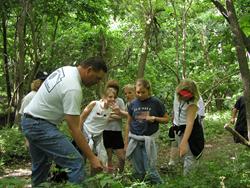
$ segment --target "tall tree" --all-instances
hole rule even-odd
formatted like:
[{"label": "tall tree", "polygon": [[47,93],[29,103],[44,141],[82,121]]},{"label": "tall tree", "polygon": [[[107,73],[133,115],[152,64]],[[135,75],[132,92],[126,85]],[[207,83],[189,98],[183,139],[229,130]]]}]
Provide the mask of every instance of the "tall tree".
[{"label": "tall tree", "polygon": [[5,78],[6,84],[7,95],[8,101],[8,105],[10,105],[11,99],[11,88],[9,72],[8,58],[8,54],[7,47],[8,46],[7,41],[7,26],[6,11],[7,9],[4,1],[1,1],[0,7],[1,5],[2,22],[2,27],[3,45],[3,58],[4,66],[3,66]]},{"label": "tall tree", "polygon": [[[17,54],[17,60],[15,68],[15,76],[16,74],[15,81],[15,91],[13,95],[13,102],[11,103],[15,103],[15,108],[17,108],[20,106],[22,97],[23,95],[23,87],[19,87],[23,84],[24,75],[24,71],[25,55],[26,52],[25,37],[26,17],[27,15],[29,3],[30,3],[29,0],[21,0],[20,3],[21,9],[19,17],[18,17],[16,29],[17,35],[17,45],[18,49]],[[18,121],[17,115],[18,113],[16,110],[16,121]]]}]

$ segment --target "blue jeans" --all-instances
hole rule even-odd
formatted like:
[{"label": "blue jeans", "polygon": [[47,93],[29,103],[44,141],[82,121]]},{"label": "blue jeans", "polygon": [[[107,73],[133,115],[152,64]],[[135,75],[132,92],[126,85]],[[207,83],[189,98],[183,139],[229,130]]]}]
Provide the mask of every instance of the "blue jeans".
[{"label": "blue jeans", "polygon": [[154,184],[163,183],[163,182],[155,166],[150,166],[145,147],[145,143],[143,142],[139,142],[131,155],[131,160],[133,167],[135,171],[134,177],[142,181],[145,177],[147,174],[149,177],[150,182]]},{"label": "blue jeans", "polygon": [[36,186],[37,185],[47,180],[48,175],[51,164],[50,160],[54,160],[56,164],[60,165],[64,169],[66,169],[69,181],[73,183],[79,183],[83,181],[84,177],[84,168],[83,161],[82,157],[69,140],[64,134],[60,132],[56,126],[44,120],[39,120],[31,118],[23,117],[21,122],[22,130],[25,136],[29,142],[29,148],[31,156],[32,162],[32,185]]}]

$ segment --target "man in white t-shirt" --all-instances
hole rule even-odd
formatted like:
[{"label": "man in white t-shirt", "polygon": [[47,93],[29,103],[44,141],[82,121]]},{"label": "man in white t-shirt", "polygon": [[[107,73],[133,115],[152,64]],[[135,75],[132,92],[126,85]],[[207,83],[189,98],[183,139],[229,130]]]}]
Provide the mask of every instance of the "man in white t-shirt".
[{"label": "man in white t-shirt", "polygon": [[84,178],[84,169],[82,158],[80,154],[66,137],[56,126],[58,124],[65,118],[72,136],[79,148],[90,161],[91,166],[98,171],[102,169],[102,165],[98,158],[94,154],[89,147],[79,125],[79,119],[81,111],[82,93],[82,84],[87,87],[97,84],[105,75],[107,68],[104,61],[101,58],[93,57],[81,62],[78,67],[66,66],[58,69],[49,75],[40,88],[37,93],[29,104],[24,110],[24,116],[21,124],[23,132],[30,144],[30,152],[32,160],[32,185],[36,186],[41,183],[46,181],[48,176],[49,170],[51,163],[51,159],[55,161],[60,167],[67,169],[67,174],[69,182],[76,183],[81,183]]}]

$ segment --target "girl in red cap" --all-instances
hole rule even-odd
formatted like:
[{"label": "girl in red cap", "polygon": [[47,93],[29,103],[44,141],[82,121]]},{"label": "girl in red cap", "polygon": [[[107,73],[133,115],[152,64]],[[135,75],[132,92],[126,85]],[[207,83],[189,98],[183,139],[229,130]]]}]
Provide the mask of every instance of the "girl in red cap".
[{"label": "girl in red cap", "polygon": [[174,116],[173,120],[174,128],[175,138],[178,144],[180,157],[182,157],[184,161],[184,174],[185,176],[196,163],[197,159],[201,156],[204,145],[204,136],[202,127],[199,122],[197,113],[199,108],[198,106],[198,102],[200,98],[199,92],[197,87],[194,81],[186,79],[180,82],[176,89],[173,108],[174,110]]}]

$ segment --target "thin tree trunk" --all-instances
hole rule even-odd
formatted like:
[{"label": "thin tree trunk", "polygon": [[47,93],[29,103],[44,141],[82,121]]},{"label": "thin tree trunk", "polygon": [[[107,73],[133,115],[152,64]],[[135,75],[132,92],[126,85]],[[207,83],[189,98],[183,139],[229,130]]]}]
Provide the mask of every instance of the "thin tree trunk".
[{"label": "thin tree trunk", "polygon": [[9,74],[8,58],[7,45],[7,35],[6,14],[4,6],[4,4],[3,3],[1,7],[2,9],[2,26],[3,46],[3,59],[4,65],[3,67],[5,76],[6,86],[7,95],[8,101],[8,105],[10,105],[11,97],[11,86]]},{"label": "thin tree trunk", "polygon": [[191,0],[188,5],[186,9],[185,7],[183,11],[184,12],[182,16],[182,41],[183,39],[182,48],[182,63],[183,69],[182,74],[182,78],[186,78],[187,74],[186,71],[187,67],[186,58],[186,41],[187,35],[186,31],[187,25],[187,14],[191,6],[192,2],[192,0]]},{"label": "thin tree trunk", "polygon": [[206,61],[208,67],[210,67],[212,64],[209,56],[209,52],[207,46],[205,35],[205,29],[206,28],[202,29],[201,34],[201,38],[200,36],[201,40],[201,45],[203,52],[204,58]]},{"label": "thin tree trunk", "polygon": [[52,38],[51,43],[51,49],[50,58],[51,64],[54,60],[54,56],[55,46],[55,42],[58,28],[60,17],[61,16],[57,16],[55,23],[53,34],[51,38]]},{"label": "thin tree trunk", "polygon": [[149,49],[148,49],[150,37],[151,29],[153,21],[152,16],[150,13],[147,17],[146,22],[144,37],[141,51],[141,55],[140,57],[138,71],[137,78],[143,78],[144,76],[145,69],[147,57]]},{"label": "thin tree trunk", "polygon": [[175,38],[176,42],[175,46],[176,54],[176,67],[177,79],[177,83],[181,82],[180,81],[180,66],[179,51],[179,31],[178,18],[176,9],[175,5],[175,1],[171,0],[171,4],[173,8],[174,12],[174,16],[176,24],[175,31]]},{"label": "thin tree trunk", "polygon": [[[28,0],[22,0],[21,3],[22,11],[21,9],[20,17],[17,22],[17,44],[18,48],[17,63],[15,67],[15,76],[16,74],[15,80],[16,86],[18,86],[23,82],[24,74],[25,53],[25,24],[27,12],[27,10],[29,2]],[[23,94],[23,85],[21,85],[21,86],[17,88],[17,92],[15,96],[15,100],[13,100],[15,104],[16,118],[17,116],[18,118],[16,109],[21,105],[21,101]],[[18,119],[15,120],[18,121]]]},{"label": "thin tree trunk", "polygon": [[30,3],[28,7],[28,17],[30,21],[31,29],[32,44],[33,48],[33,53],[34,59],[33,57],[34,63],[34,65],[32,69],[31,74],[29,77],[29,82],[27,83],[31,83],[38,71],[40,64],[40,62],[38,52],[38,40],[37,33],[35,27],[35,22],[34,17],[35,19],[32,3]]}]

